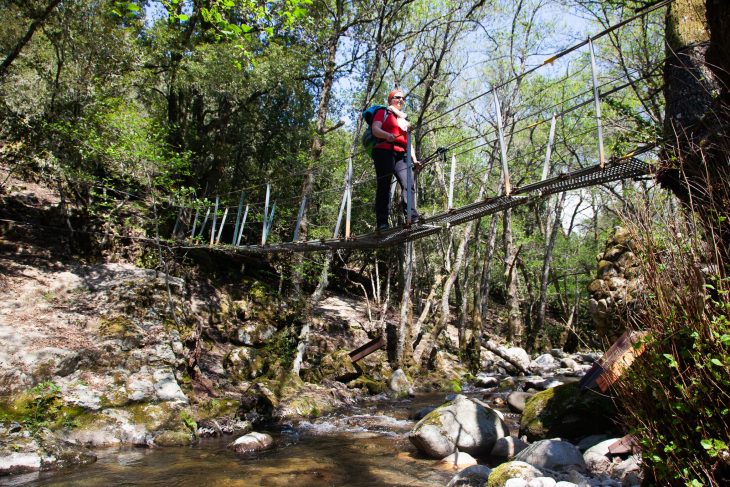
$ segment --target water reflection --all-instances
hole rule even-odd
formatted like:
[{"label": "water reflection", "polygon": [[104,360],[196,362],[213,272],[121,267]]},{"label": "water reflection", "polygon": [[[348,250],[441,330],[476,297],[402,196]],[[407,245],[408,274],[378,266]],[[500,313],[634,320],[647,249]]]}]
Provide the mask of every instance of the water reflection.
[{"label": "water reflection", "polygon": [[0,477],[0,485],[29,486],[156,486],[280,486],[285,487],[342,486],[363,487],[386,486],[444,486],[453,474],[437,470],[435,460],[421,457],[405,436],[415,423],[407,418],[415,410],[427,404],[439,405],[444,395],[419,397],[416,401],[397,401],[387,405],[377,404],[366,405],[338,414],[268,432],[275,438],[276,447],[269,451],[241,458],[225,448],[235,438],[205,439],[194,447],[172,448],[108,450],[99,452],[99,459],[95,464],[72,470],[11,477]]}]

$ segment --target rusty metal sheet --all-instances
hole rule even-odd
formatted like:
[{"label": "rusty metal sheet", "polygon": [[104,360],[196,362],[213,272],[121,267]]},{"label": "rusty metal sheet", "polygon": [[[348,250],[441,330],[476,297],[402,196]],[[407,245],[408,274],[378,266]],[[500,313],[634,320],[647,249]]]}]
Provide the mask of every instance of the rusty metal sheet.
[{"label": "rusty metal sheet", "polygon": [[386,342],[383,336],[380,336],[370,341],[358,348],[349,353],[351,360],[353,363],[369,355],[379,349],[385,346]]}]

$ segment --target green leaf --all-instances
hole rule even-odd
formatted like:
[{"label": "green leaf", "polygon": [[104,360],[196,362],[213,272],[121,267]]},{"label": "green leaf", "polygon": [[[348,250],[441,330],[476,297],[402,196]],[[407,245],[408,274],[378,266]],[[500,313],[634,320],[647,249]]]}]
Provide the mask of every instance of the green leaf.
[{"label": "green leaf", "polygon": [[127,6],[127,8],[129,11],[136,12],[140,11],[140,7],[137,5],[133,3],[128,3]]},{"label": "green leaf", "polygon": [[717,366],[721,367],[723,366],[722,362],[718,359],[717,358],[713,358],[710,360],[712,364]]}]

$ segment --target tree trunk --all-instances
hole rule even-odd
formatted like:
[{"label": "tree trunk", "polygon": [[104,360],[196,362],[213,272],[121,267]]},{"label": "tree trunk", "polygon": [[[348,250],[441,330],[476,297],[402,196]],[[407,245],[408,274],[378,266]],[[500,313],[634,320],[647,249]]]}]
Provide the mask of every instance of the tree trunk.
[{"label": "tree trunk", "polygon": [[504,211],[503,224],[503,231],[505,275],[505,285],[507,297],[508,317],[508,338],[516,345],[522,345],[524,330],[524,325],[521,313],[517,270],[518,272],[517,263],[518,252],[513,242],[511,209]]},{"label": "tree trunk", "polygon": [[32,21],[25,34],[10,51],[6,57],[0,65],[0,81],[4,78],[7,73],[10,66],[19,55],[21,51],[31,40],[36,30],[40,27],[50,14],[61,1],[62,0],[51,0],[39,17]]},{"label": "tree trunk", "polygon": [[675,0],[669,7],[666,19],[667,59],[664,70],[666,109],[662,168],[657,173],[658,181],[673,192],[685,206],[696,212],[702,221],[706,237],[718,252],[716,257],[727,262],[730,257],[730,222],[725,216],[730,205],[730,167],[727,163],[727,154],[730,149],[730,116],[728,103],[730,98],[730,60],[727,53],[730,46],[730,37],[726,23],[730,18],[730,5],[728,1],[712,0]]},{"label": "tree trunk", "polygon": [[546,242],[545,252],[541,276],[539,297],[537,313],[533,325],[532,342],[544,328],[547,303],[547,292],[553,255],[554,248],[558,232],[560,228],[561,224],[562,211],[567,193],[562,193],[555,206],[555,216],[550,225],[545,228]]}]

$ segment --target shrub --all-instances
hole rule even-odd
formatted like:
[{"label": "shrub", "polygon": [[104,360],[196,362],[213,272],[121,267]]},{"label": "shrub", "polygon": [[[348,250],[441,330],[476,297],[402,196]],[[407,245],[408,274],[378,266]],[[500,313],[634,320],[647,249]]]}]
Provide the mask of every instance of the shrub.
[{"label": "shrub", "polygon": [[[665,208],[663,212],[650,211],[648,207],[633,217],[633,231],[637,234],[638,250],[642,265],[643,292],[640,305],[632,317],[633,326],[649,332],[645,339],[646,349],[616,388],[628,425],[641,444],[644,468],[648,480],[659,485],[730,485],[730,334],[730,280],[727,276],[728,262],[724,262],[712,239],[703,239],[692,214],[684,216],[671,215]],[[657,214],[667,215],[663,221],[657,218]]]}]

